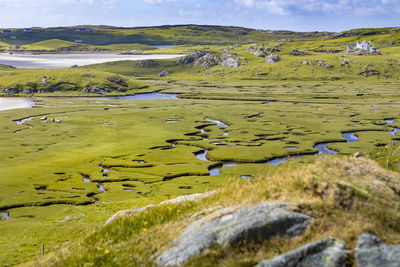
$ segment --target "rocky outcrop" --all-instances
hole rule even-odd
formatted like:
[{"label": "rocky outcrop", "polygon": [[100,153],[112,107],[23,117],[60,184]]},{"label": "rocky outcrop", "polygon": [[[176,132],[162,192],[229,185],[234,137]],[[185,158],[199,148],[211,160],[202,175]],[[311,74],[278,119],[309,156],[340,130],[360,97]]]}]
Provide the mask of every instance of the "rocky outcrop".
[{"label": "rocky outcrop", "polygon": [[178,65],[188,65],[198,61],[198,59],[199,59],[205,55],[205,53],[201,51],[196,51],[191,54],[180,58],[177,62]]},{"label": "rocky outcrop", "polygon": [[400,244],[396,245],[392,245],[381,242],[377,236],[369,234],[362,234],[359,239],[358,242],[355,257],[356,262],[356,266],[361,267],[377,267],[375,266],[384,267],[396,267],[400,266]]},{"label": "rocky outcrop", "polygon": [[182,66],[187,65],[193,64],[195,66],[201,65],[205,68],[210,68],[214,66],[219,65],[227,67],[237,67],[245,63],[245,58],[237,57],[239,58],[234,58],[232,54],[228,53],[221,54],[211,53],[205,53],[201,51],[194,51],[191,55],[185,56],[181,58],[177,61],[177,64]]},{"label": "rocky outcrop", "polygon": [[264,57],[262,58],[266,57],[266,53],[262,51],[256,51],[251,54],[253,54],[258,57]]},{"label": "rocky outcrop", "polygon": [[102,88],[96,87],[94,87],[91,89],[86,88],[82,90],[85,93],[103,94],[109,93],[110,92]]},{"label": "rocky outcrop", "polygon": [[14,88],[8,88],[4,90],[4,93],[10,95],[14,94],[18,94],[19,93],[18,89]]},{"label": "rocky outcrop", "polygon": [[157,65],[157,62],[153,60],[149,59],[145,60],[141,60],[140,62],[140,65],[145,68],[149,68],[153,67]]},{"label": "rocky outcrop", "polygon": [[378,70],[374,69],[368,69],[363,72],[359,73],[359,75],[361,75],[365,77],[379,76],[380,74],[380,72]]},{"label": "rocky outcrop", "polygon": [[119,76],[115,76],[111,77],[105,77],[106,80],[113,83],[121,86],[126,87],[128,86],[125,80],[123,79]]},{"label": "rocky outcrop", "polygon": [[221,66],[232,67],[239,67],[241,65],[239,61],[239,60],[233,58],[233,57],[229,57],[225,59],[221,62]]},{"label": "rocky outcrop", "polygon": [[298,56],[308,55],[309,54],[299,49],[293,49],[291,53],[291,55]]},{"label": "rocky outcrop", "polygon": [[278,55],[274,55],[272,54],[270,55],[265,58],[267,63],[276,63],[280,61],[281,59]]},{"label": "rocky outcrop", "polygon": [[158,77],[165,77],[169,75],[171,73],[169,71],[165,70],[164,70],[158,74]]},{"label": "rocky outcrop", "polygon": [[200,193],[188,195],[184,195],[168,200],[162,202],[157,205],[148,205],[144,207],[131,209],[120,211],[115,214],[111,217],[105,222],[105,225],[107,225],[119,218],[127,216],[141,212],[149,208],[170,204],[175,204],[180,203],[186,201],[199,201],[203,199],[211,196],[215,194],[217,191],[213,190],[215,191],[211,191],[204,193]]},{"label": "rocky outcrop", "polygon": [[327,238],[304,246],[287,253],[281,255],[275,258],[261,262],[255,267],[291,267],[302,266],[325,267],[340,267],[345,266],[345,252],[344,247],[345,243],[340,240],[331,238]]},{"label": "rocky outcrop", "polygon": [[209,68],[218,65],[222,62],[220,58],[216,55],[209,53],[199,58],[195,63],[195,65],[200,65],[206,68]]},{"label": "rocky outcrop", "polygon": [[257,205],[243,208],[237,207],[230,207],[221,209],[198,220],[189,225],[181,236],[173,242],[173,246],[156,259],[157,266],[167,266],[180,265],[192,257],[201,253],[206,249],[218,244],[223,247],[226,247],[247,242],[261,242],[277,236],[295,236],[301,234],[311,222],[312,218],[306,215],[288,210],[286,204],[264,203]]}]

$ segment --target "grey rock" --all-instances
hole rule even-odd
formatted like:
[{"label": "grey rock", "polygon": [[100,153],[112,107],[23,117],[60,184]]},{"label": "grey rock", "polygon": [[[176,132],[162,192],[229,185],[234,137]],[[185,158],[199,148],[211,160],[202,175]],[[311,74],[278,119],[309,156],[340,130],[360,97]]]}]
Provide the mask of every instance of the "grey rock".
[{"label": "grey rock", "polygon": [[8,88],[4,90],[4,93],[7,94],[11,95],[12,94],[17,94],[19,93],[18,89],[14,88]]},{"label": "grey rock", "polygon": [[171,73],[169,71],[165,70],[162,71],[162,72],[157,75],[160,77],[165,77],[169,75]]},{"label": "grey rock", "polygon": [[270,55],[265,58],[267,63],[275,63],[280,61],[281,59],[278,55],[274,55],[272,54]]},{"label": "grey rock", "polygon": [[112,77],[106,77],[104,78],[108,81],[116,84],[119,85],[126,87],[128,86],[125,80],[123,79],[119,76],[114,76]]},{"label": "grey rock", "polygon": [[312,65],[312,62],[310,62],[305,60],[301,63],[304,65]]},{"label": "grey rock", "polygon": [[88,91],[91,93],[100,94],[104,94],[108,93],[108,91],[102,88],[96,87],[94,87],[90,90]]},{"label": "grey rock", "polygon": [[157,65],[157,62],[153,60],[149,59],[145,60],[141,60],[140,62],[140,65],[145,68],[150,68]]},{"label": "grey rock", "polygon": [[291,54],[295,56],[298,56],[307,55],[309,54],[299,49],[293,49]]},{"label": "grey rock", "polygon": [[25,88],[22,93],[25,94],[33,94],[35,91],[34,90],[29,88]]},{"label": "grey rock", "polygon": [[369,234],[362,234],[359,239],[358,242],[355,256],[356,262],[356,266],[361,267],[377,267],[375,266],[384,267],[400,267],[400,244],[395,245],[391,245],[386,243],[381,242],[377,236]]},{"label": "grey rock", "polygon": [[221,62],[221,66],[232,67],[238,67],[240,66],[240,62],[238,60],[231,57],[225,59]]},{"label": "grey rock", "polygon": [[209,53],[199,58],[195,63],[195,65],[200,65],[206,68],[209,68],[217,65],[221,63],[221,60],[217,57],[219,56]]},{"label": "grey rock", "polygon": [[365,153],[363,152],[359,152],[361,151],[357,152],[353,155],[354,158],[358,158],[363,156]]},{"label": "grey rock", "polygon": [[206,54],[205,53],[201,51],[195,51],[190,55],[185,56],[181,58],[177,61],[178,66],[179,65],[188,65],[193,63],[197,61],[202,57]]},{"label": "grey rock", "polygon": [[312,218],[303,214],[287,210],[287,204],[262,203],[258,205],[243,208],[237,207],[231,207],[222,209],[206,216],[201,219],[194,222],[187,227],[185,231],[179,238],[175,240],[172,247],[156,259],[156,265],[163,266],[180,265],[195,255],[199,254],[206,249],[218,244],[224,247],[247,242],[261,242],[277,236],[295,236],[301,234],[306,228],[312,220]]},{"label": "grey rock", "polygon": [[144,53],[142,50],[129,50],[131,51],[127,51],[120,53],[123,55],[140,55]]},{"label": "grey rock", "polygon": [[344,247],[345,243],[340,240],[331,238],[327,238],[301,247],[272,259],[261,262],[255,267],[306,267],[310,266],[317,267],[336,267],[345,266],[345,252]]},{"label": "grey rock", "polygon": [[254,55],[258,57],[266,57],[266,53],[265,53],[262,51],[257,51],[253,52]]},{"label": "grey rock", "polygon": [[266,50],[264,51],[272,53],[276,52],[280,52],[280,49],[276,48],[268,47],[264,49]]}]

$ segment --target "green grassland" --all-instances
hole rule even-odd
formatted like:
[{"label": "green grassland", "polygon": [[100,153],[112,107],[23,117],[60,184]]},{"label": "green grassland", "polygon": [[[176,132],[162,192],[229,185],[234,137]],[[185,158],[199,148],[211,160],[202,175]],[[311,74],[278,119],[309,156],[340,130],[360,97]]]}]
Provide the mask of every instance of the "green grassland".
[{"label": "green grassland", "polygon": [[[398,120],[390,125],[384,125],[384,120],[400,118],[396,85],[368,84],[371,93],[354,100],[354,95],[366,88],[361,84],[311,84],[300,88],[290,83],[276,83],[265,89],[263,81],[248,83],[234,82],[230,84],[202,82],[196,89],[207,96],[209,90],[217,86],[223,95],[229,90],[236,100],[206,100],[194,99],[122,101],[82,98],[37,98],[37,108],[1,112],[1,201],[0,210],[7,210],[12,219],[0,222],[2,252],[1,261],[7,265],[27,260],[40,253],[40,244],[46,243],[46,252],[53,251],[99,225],[118,210],[155,203],[178,195],[207,191],[240,181],[242,174],[260,178],[291,166],[296,166],[316,160],[314,145],[323,142],[329,142],[328,147],[336,150],[342,155],[350,155],[362,151],[385,165],[391,139],[395,142],[393,153],[390,157],[390,168],[397,170],[400,157],[399,152],[395,152],[398,145],[398,137],[387,133],[395,127],[400,127]],[[265,164],[269,159],[302,154],[311,155],[291,160],[281,167]],[[220,175],[209,177],[209,170],[223,162],[235,162],[238,166],[221,168]],[[356,132],[360,142],[346,143],[341,132]],[[195,153],[208,148],[208,162],[196,158]],[[205,118],[220,120],[226,123],[228,127],[219,127]],[[185,85],[182,81],[174,86],[181,88],[196,88],[190,81]],[[33,118],[22,125],[17,124],[16,119]],[[277,94],[283,90],[292,90],[293,94]],[[323,98],[327,94],[335,95],[336,99]],[[100,192],[99,184],[103,185],[107,192]],[[256,96],[255,101],[249,101],[244,98]],[[90,179],[90,183],[84,182],[83,178]],[[52,119],[62,121],[55,124]],[[102,169],[110,170],[103,174]],[[248,92],[241,91],[244,86]],[[39,120],[45,116],[48,120]]]},{"label": "green grassland", "polygon": [[[120,95],[150,92],[155,90],[147,85],[132,78],[105,72],[93,70],[88,71],[74,68],[63,70],[23,70],[19,69],[5,68],[0,71],[0,91],[11,90],[14,95],[32,95],[40,93],[42,96],[48,94],[55,96],[73,95],[78,96],[91,96],[97,95],[89,91],[96,87],[107,90],[107,95]],[[84,93],[84,90],[88,90],[89,92]],[[6,93],[0,94],[4,96]]]},{"label": "green grassland", "polygon": [[[61,70],[28,70],[14,69],[4,65],[0,67],[0,91],[7,89],[16,90],[15,96],[35,96],[35,106],[30,109],[19,109],[0,112],[0,210],[9,212],[10,220],[0,220],[0,265],[8,266],[30,260],[39,255],[43,243],[47,254],[56,253],[26,264],[32,266],[78,266],[88,262],[107,265],[152,265],[148,258],[160,247],[164,248],[186,223],[185,218],[197,212],[214,206],[243,205],[269,200],[294,202],[302,212],[319,218],[306,235],[295,242],[275,240],[260,247],[238,248],[229,252],[216,248],[187,264],[196,267],[196,260],[204,263],[207,257],[210,266],[237,263],[248,266],[265,257],[273,256],[282,251],[268,249],[280,246],[283,252],[330,234],[354,244],[360,232],[373,230],[391,242],[400,241],[398,219],[398,196],[385,187],[386,195],[376,189],[375,181],[398,181],[398,174],[384,170],[371,160],[346,158],[357,152],[396,172],[400,165],[400,133],[389,133],[400,127],[399,64],[398,30],[394,28],[382,29],[371,35],[372,30],[349,31],[340,34],[319,33],[264,32],[234,27],[168,27],[129,29],[96,27],[89,33],[75,33],[73,28],[47,29],[40,37],[15,29],[22,50],[60,51],[74,45],[73,39],[92,38],[90,47],[108,46],[111,51],[147,50],[128,43],[157,44],[182,44],[173,48],[152,50],[151,53],[176,53],[189,54],[199,49],[220,56],[229,52],[234,58],[244,57],[246,64],[238,67],[179,65],[177,59],[157,60],[148,69],[137,61],[122,61]],[[140,215],[118,221],[111,226],[103,228],[103,223],[118,210],[141,207],[185,194],[223,188],[218,196],[200,203],[187,203],[152,209]],[[339,184],[346,184],[351,192],[362,192],[351,196],[357,206],[344,208],[331,199],[327,201],[320,199],[319,184],[323,182],[335,188]],[[114,100],[99,98],[99,94],[82,92],[93,87],[110,88],[108,95],[127,95],[157,91],[179,95],[179,99],[129,100]],[[381,55],[352,56],[342,51],[347,43],[361,38],[382,44]],[[281,61],[271,65],[248,51],[249,43],[278,48]],[[315,145],[327,142],[327,147],[338,152],[338,156],[319,155]],[[289,156],[300,156],[278,166],[267,164],[271,160]],[[358,142],[347,143],[342,134],[352,132],[358,137]],[[292,56],[293,47],[305,51],[308,55]],[[197,158],[204,150],[208,150],[205,161]],[[349,221],[354,222],[345,232],[341,226]],[[165,78],[157,75],[165,69],[171,73]],[[208,119],[223,121],[227,126],[219,126]],[[338,53],[317,52],[322,50],[341,49]],[[214,168],[220,168],[219,175],[211,175]],[[318,66],[320,60],[333,67]],[[222,167],[224,163],[237,164],[230,167]],[[372,70],[376,75],[364,76]],[[244,179],[243,174],[255,179]],[[114,42],[118,38],[123,44]]]}]

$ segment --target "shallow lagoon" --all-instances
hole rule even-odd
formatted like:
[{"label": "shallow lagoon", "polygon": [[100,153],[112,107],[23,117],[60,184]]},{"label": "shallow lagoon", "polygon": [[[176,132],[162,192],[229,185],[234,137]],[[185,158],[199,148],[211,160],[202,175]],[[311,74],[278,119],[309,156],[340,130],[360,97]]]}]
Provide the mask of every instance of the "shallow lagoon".
[{"label": "shallow lagoon", "polygon": [[168,59],[181,57],[183,55],[171,54],[161,54],[139,55],[129,55],[107,54],[42,54],[38,55],[24,54],[4,54],[0,54],[0,64],[10,65],[17,68],[34,69],[58,69],[69,68],[75,65],[82,66],[86,65],[128,60],[164,59]]},{"label": "shallow lagoon", "polygon": [[34,105],[34,101],[30,98],[18,98],[4,97],[0,97],[0,111],[7,110],[15,109],[28,108],[32,107]]}]

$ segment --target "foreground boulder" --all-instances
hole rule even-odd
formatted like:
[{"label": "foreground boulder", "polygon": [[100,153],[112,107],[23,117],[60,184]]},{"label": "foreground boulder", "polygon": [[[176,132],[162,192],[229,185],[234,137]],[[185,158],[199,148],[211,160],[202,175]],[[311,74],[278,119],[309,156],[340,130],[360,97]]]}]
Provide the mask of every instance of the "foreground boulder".
[{"label": "foreground boulder", "polygon": [[277,236],[295,236],[301,234],[311,222],[312,218],[306,215],[288,210],[286,204],[263,203],[258,205],[243,208],[235,207],[224,208],[204,217],[188,226],[185,231],[179,238],[175,240],[173,246],[162,254],[156,261],[156,265],[163,266],[180,265],[192,257],[201,253],[206,249],[218,244],[224,247],[253,241],[256,242],[261,242]]},{"label": "foreground boulder", "polygon": [[356,266],[363,267],[373,267],[377,266],[382,267],[396,267],[400,266],[400,244],[396,245],[392,245],[381,242],[377,236],[369,234],[362,234],[358,241],[357,247],[357,251],[355,255],[356,262]]},{"label": "foreground boulder", "polygon": [[345,252],[344,247],[345,243],[340,240],[332,238],[328,238],[304,246],[287,253],[281,255],[275,258],[261,262],[255,267],[291,267],[302,266],[325,267],[338,267],[345,266]]}]

